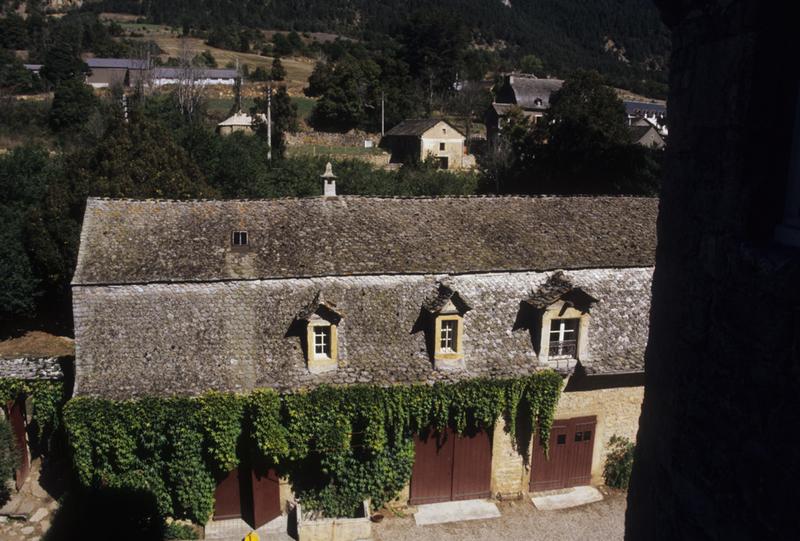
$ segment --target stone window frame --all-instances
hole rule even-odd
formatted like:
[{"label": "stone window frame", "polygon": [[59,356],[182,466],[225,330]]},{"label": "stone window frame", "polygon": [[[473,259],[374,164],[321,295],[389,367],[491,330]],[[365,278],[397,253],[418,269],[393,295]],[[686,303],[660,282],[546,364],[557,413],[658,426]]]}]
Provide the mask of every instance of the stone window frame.
[{"label": "stone window frame", "polygon": [[[463,337],[464,319],[462,315],[455,311],[447,313],[441,313],[436,316],[434,324],[434,361],[458,361],[463,360],[464,356],[463,347]],[[446,321],[451,321],[455,322],[455,335],[453,338],[454,347],[452,351],[447,351],[442,348],[442,324]]]},{"label": "stone window frame", "polygon": [[[551,360],[558,360],[566,358],[573,358],[577,361],[584,362],[590,360],[589,331],[591,319],[589,312],[583,312],[563,300],[558,300],[547,307],[542,314],[539,360],[543,364]],[[576,353],[574,357],[550,356],[550,339],[551,327],[553,320],[574,319],[579,319]]]},{"label": "stone window frame", "polygon": [[[317,373],[326,372],[338,368],[338,325],[335,323],[326,319],[315,313],[309,319],[306,328],[306,360],[309,371],[313,373]],[[329,329],[328,337],[329,341],[328,347],[329,355],[316,353],[316,329],[324,327]]]},{"label": "stone window frame", "polygon": [[446,143],[444,142],[440,142],[439,145],[439,151],[446,151]]}]

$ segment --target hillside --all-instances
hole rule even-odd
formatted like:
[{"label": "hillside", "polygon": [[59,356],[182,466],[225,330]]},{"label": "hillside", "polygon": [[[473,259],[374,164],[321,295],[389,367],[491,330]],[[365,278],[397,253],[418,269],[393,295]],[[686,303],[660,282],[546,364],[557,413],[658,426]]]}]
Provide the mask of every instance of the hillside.
[{"label": "hillside", "polygon": [[204,30],[231,25],[304,31],[336,32],[355,37],[368,37],[376,33],[396,35],[415,12],[443,12],[468,28],[475,46],[503,50],[506,56],[516,58],[531,53],[541,57],[547,73],[562,76],[577,68],[593,68],[605,74],[614,85],[656,97],[664,95],[670,38],[650,0],[433,0],[423,2],[417,0],[101,0],[83,7],[95,10],[131,13],[153,22]]}]

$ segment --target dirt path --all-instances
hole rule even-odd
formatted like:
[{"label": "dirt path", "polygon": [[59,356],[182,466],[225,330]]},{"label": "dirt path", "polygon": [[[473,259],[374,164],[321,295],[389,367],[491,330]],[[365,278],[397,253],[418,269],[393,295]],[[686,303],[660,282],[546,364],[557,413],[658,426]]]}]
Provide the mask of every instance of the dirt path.
[{"label": "dirt path", "polygon": [[417,527],[412,516],[400,518],[388,517],[381,523],[373,526],[374,541],[425,541],[429,540],[476,541],[501,540],[510,541],[531,539],[552,541],[569,540],[591,540],[614,541],[623,539],[626,498],[624,494],[609,495],[604,501],[571,509],[558,511],[540,511],[534,508],[529,499],[498,503],[502,518]]}]

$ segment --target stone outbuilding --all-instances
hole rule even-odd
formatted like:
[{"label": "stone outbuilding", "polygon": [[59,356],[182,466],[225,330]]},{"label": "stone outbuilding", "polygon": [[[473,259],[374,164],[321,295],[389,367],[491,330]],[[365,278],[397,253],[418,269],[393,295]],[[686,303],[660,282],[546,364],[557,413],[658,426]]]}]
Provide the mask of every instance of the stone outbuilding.
[{"label": "stone outbuilding", "polygon": [[[559,402],[548,459],[537,443],[527,455],[514,446],[501,418],[489,429],[438,447],[419,435],[411,481],[399,499],[415,504],[456,499],[518,496],[532,491],[600,482],[608,440],[613,434],[635,438],[642,395],[642,362],[646,341],[656,234],[657,199],[628,197],[441,197],[403,198],[328,195],[324,197],[245,201],[184,201],[88,199],[76,272],[72,285],[77,352],[75,395],[118,399],[218,391],[245,392],[265,387],[287,392],[328,384],[399,385],[524,376],[550,367],[569,381]],[[221,489],[216,505],[236,517],[236,501],[226,500]],[[288,482],[282,478],[275,498],[290,498]],[[470,489],[464,493],[461,475],[470,475]],[[448,127],[439,121],[420,133]]]},{"label": "stone outbuilding", "polygon": [[261,122],[266,123],[266,116],[262,113],[257,114],[255,118],[251,115],[241,111],[238,112],[217,124],[217,132],[221,135],[229,135],[235,132],[242,132],[246,134],[250,134],[254,133],[254,129],[253,125],[256,117]]},{"label": "stone outbuilding", "polygon": [[632,142],[649,148],[663,149],[666,143],[664,138],[656,127],[648,120],[641,119],[628,127],[631,135]]},{"label": "stone outbuilding", "polygon": [[380,144],[391,151],[391,163],[407,163],[420,162],[430,158],[434,158],[441,169],[462,169],[472,160],[465,160],[465,137],[455,128],[444,120],[432,119],[421,119],[405,120],[387,131]]}]

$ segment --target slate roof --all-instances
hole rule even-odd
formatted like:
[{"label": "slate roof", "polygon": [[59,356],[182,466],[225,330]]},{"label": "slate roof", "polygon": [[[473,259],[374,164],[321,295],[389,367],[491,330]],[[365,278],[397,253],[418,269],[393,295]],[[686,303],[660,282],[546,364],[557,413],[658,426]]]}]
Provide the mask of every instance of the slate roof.
[{"label": "slate roof", "polygon": [[[198,68],[193,71],[197,79],[235,79],[238,75],[237,71],[233,69],[222,69]],[[170,67],[158,67],[153,69],[155,79],[176,79],[182,76],[182,69]]]},{"label": "slate roof", "polygon": [[440,119],[431,118],[427,119],[412,119],[404,120],[385,133],[385,136],[420,136],[440,122],[443,122],[449,126],[455,132],[460,133],[457,129],[445,121]]},{"label": "slate roof", "polygon": [[660,114],[665,115],[667,112],[667,108],[665,104],[656,102],[647,102],[628,100],[624,100],[624,104],[626,111],[629,115],[633,115],[644,112]]},{"label": "slate roof", "polygon": [[[253,115],[240,111],[217,124],[218,127],[231,126],[251,126],[253,123]],[[261,121],[266,122],[266,115],[262,113],[258,113],[257,116]]]},{"label": "slate roof", "polygon": [[[655,261],[657,199],[624,197],[485,197],[381,198],[342,196],[333,198],[280,199],[249,201],[184,201],[88,199],[84,220],[79,255],[73,284],[137,284],[159,282],[190,282],[387,274],[459,274],[510,271],[542,271],[558,269],[648,267]],[[233,230],[248,230],[249,250],[232,250],[230,238]]]},{"label": "slate roof", "polygon": [[[211,389],[242,392],[261,387],[291,390],[324,384],[400,384],[525,375],[540,369],[531,334],[540,330],[520,325],[523,301],[547,282],[553,272],[503,272],[449,276],[433,275],[377,275],[196,283],[73,287],[73,298],[78,355],[75,394],[123,398],[145,395],[197,394]],[[642,370],[648,327],[652,268],[592,269],[564,271],[569,282],[600,299],[592,308],[589,347],[592,359],[583,365],[589,373]],[[438,284],[444,282],[471,304],[464,316],[463,339],[465,369],[434,370],[427,348],[423,304],[440,293]],[[299,313],[320,290],[342,315],[338,328],[339,368],[335,371],[316,375],[307,371],[299,334],[291,332]]]},{"label": "slate roof", "polygon": [[[536,78],[531,76],[509,75],[508,82],[512,90],[516,104],[525,109],[545,109],[549,108],[551,94],[560,89],[564,81],[557,79],[552,79]],[[536,101],[541,99],[541,104]]]},{"label": "slate roof", "polygon": [[142,59],[107,58],[89,58],[84,61],[91,68],[124,69],[133,69],[142,70],[147,68],[147,61]]}]

